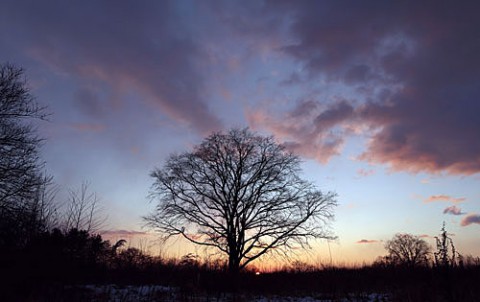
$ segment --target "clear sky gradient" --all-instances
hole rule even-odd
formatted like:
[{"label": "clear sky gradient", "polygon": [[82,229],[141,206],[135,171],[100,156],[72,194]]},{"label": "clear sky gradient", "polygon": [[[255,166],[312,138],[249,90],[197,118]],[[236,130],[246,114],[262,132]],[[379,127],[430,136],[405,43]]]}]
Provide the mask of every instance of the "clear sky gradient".
[{"label": "clear sky gradient", "polygon": [[[39,125],[39,131],[47,140],[41,151],[48,171],[63,190],[77,187],[87,179],[100,198],[108,218],[106,229],[112,238],[137,237],[144,233],[142,218],[154,208],[147,195],[153,180],[148,176],[154,167],[160,167],[169,154],[188,150],[213,131],[247,126],[263,134],[272,134],[304,159],[304,176],[326,191],[337,191],[339,204],[333,228],[339,240],[315,244],[308,257],[316,262],[329,260],[329,246],[333,261],[340,263],[369,262],[384,253],[383,244],[397,232],[406,232],[423,236],[432,244],[444,221],[459,252],[480,256],[480,22],[478,1],[309,1],[36,1],[0,0],[0,63],[9,62],[25,68],[32,94],[52,113],[50,121]],[[175,256],[186,251],[172,244],[167,248]]]}]

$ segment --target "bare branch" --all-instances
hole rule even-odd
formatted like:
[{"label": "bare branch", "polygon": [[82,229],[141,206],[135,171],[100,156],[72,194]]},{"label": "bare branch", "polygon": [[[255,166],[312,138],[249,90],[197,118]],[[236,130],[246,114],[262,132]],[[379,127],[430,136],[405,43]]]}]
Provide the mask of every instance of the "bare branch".
[{"label": "bare branch", "polygon": [[70,196],[68,201],[66,203],[66,207],[62,224],[62,228],[67,232],[72,229],[84,230],[90,233],[99,231],[105,222],[107,217],[100,214],[102,209],[99,206],[99,200],[97,197],[96,193],[89,192],[89,182],[83,182],[80,188],[76,190],[70,189],[69,192]]}]

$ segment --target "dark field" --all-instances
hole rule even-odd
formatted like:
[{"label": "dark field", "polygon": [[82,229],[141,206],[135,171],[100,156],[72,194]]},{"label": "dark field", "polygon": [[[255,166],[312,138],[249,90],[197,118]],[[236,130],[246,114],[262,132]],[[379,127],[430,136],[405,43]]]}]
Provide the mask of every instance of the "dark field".
[{"label": "dark field", "polygon": [[480,290],[478,283],[480,279],[480,266],[477,262],[449,268],[429,267],[410,268],[395,266],[375,265],[352,268],[299,266],[269,273],[255,274],[255,270],[245,271],[236,276],[230,275],[221,263],[201,263],[186,257],[182,260],[164,259],[150,257],[133,248],[121,250],[115,257],[91,263],[80,257],[69,258],[60,254],[47,256],[39,250],[35,253],[11,256],[11,261],[2,261],[2,275],[8,277],[4,279],[0,301],[478,301]]}]

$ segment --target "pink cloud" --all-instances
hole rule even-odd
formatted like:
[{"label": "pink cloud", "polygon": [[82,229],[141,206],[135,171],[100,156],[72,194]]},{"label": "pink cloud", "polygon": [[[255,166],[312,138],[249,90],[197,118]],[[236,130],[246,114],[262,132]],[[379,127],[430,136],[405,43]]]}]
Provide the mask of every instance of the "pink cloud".
[{"label": "pink cloud", "polygon": [[448,207],[444,209],[443,214],[460,215],[466,214],[461,211],[461,208],[458,207],[454,205],[449,207]]},{"label": "pink cloud", "polygon": [[128,230],[118,229],[120,230],[108,230],[101,232],[100,232],[102,236],[105,235],[110,237],[111,236],[131,236],[146,235],[147,233],[142,231]]},{"label": "pink cloud", "polygon": [[375,174],[375,170],[371,169],[366,169],[360,168],[362,169],[357,170],[357,174],[363,177],[367,177],[372,175]]},{"label": "pink cloud", "polygon": [[433,195],[424,200],[425,203],[436,202],[447,202],[458,203],[462,202],[466,200],[466,198],[455,198],[448,195],[444,195],[442,194],[440,195]]},{"label": "pink cloud", "polygon": [[[384,164],[396,171],[461,174],[470,175],[480,172],[480,142],[478,138],[480,127],[478,115],[480,91],[473,80],[480,77],[479,62],[480,42],[469,38],[480,25],[480,20],[472,12],[478,9],[478,4],[468,4],[456,6],[434,6],[403,2],[388,6],[372,4],[336,3],[325,4],[312,2],[308,3],[284,5],[282,9],[294,12],[291,30],[297,41],[283,48],[284,53],[296,59],[309,74],[308,80],[320,82],[325,79],[348,88],[356,87],[356,99],[365,98],[365,102],[351,101],[354,115],[343,117],[345,121],[355,117],[358,123],[368,126],[370,131],[366,132],[369,138],[366,148],[359,158],[368,162]],[[323,124],[332,131],[343,122],[337,121]],[[452,45],[461,45],[463,50],[462,55],[450,50]],[[315,117],[311,117],[311,131],[319,131],[314,127]],[[353,13],[346,20],[342,13],[347,10]],[[300,78],[296,71],[285,78]],[[298,81],[289,81],[290,85],[303,85]],[[455,17],[460,15],[465,22],[457,22]],[[307,139],[298,143],[311,144]]]},{"label": "pink cloud", "polygon": [[460,223],[462,227],[463,226],[467,226],[473,224],[479,224],[480,226],[480,215],[475,213],[470,213],[472,214],[469,214],[462,219]]},{"label": "pink cloud", "polygon": [[[265,129],[271,132],[293,152],[300,155],[317,160],[322,163],[326,163],[334,156],[340,154],[345,141],[345,134],[350,132],[350,128],[347,119],[353,115],[353,107],[345,101],[342,100],[324,107],[320,103],[309,101],[297,103],[295,107],[287,116],[282,118],[272,115],[269,109],[259,110],[247,110],[246,115],[248,121],[252,128],[256,128]],[[335,131],[331,130],[335,127]]]},{"label": "pink cloud", "polygon": [[376,240],[370,240],[366,239],[362,239],[358,241],[355,243],[360,244],[368,244],[377,243],[380,241]]}]

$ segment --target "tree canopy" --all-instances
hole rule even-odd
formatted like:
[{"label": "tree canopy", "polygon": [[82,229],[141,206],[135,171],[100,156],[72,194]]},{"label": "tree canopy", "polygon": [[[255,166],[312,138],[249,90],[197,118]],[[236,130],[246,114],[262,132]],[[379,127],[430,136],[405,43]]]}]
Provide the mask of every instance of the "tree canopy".
[{"label": "tree canopy", "polygon": [[424,240],[420,237],[409,234],[396,234],[392,239],[386,242],[385,247],[388,252],[388,256],[389,260],[392,264],[400,265],[404,265],[410,267],[415,267],[428,264],[428,262],[431,249],[430,245]]},{"label": "tree canopy", "polygon": [[189,152],[170,155],[163,168],[154,170],[151,175],[154,179],[152,196],[159,200],[154,212],[146,218],[147,222],[168,236],[179,235],[194,243],[215,248],[228,255],[229,271],[238,271],[252,261],[273,250],[287,252],[295,247],[309,247],[309,239],[318,238],[332,238],[328,228],[328,223],[333,217],[333,210],[336,205],[336,194],[330,192],[324,193],[317,189],[314,184],[300,177],[300,158],[288,151],[284,145],[276,143],[273,137],[267,137],[256,134],[247,129],[233,129],[226,133],[220,132],[212,134]]}]

